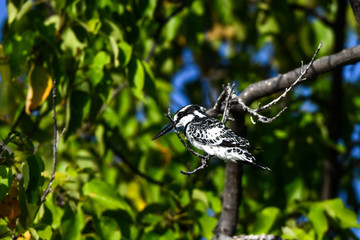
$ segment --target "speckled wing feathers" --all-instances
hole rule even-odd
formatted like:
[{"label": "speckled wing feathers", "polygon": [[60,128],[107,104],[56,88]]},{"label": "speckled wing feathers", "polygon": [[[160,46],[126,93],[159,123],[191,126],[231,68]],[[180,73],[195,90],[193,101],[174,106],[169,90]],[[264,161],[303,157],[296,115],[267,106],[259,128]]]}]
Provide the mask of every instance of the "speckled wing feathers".
[{"label": "speckled wing feathers", "polygon": [[202,144],[213,146],[235,147],[239,147],[245,149],[256,149],[251,146],[250,145],[249,141],[237,135],[233,132],[221,122],[213,118],[200,119],[202,120],[191,122],[185,131],[185,134],[191,136],[196,141]]}]

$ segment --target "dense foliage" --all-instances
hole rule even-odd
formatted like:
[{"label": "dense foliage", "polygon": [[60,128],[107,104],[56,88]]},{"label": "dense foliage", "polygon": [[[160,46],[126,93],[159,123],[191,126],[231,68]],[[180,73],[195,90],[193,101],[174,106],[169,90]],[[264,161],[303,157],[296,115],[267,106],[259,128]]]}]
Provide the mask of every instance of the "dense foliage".
[{"label": "dense foliage", "polygon": [[[338,22],[341,1],[300,1],[162,0],[40,1],[7,0],[8,16],[0,49],[0,210],[0,238],[19,237],[25,239],[79,239],[210,239],[220,213],[225,171],[225,163],[213,159],[208,168],[191,177],[182,176],[178,171],[192,169],[199,164],[198,160],[185,149],[173,133],[153,142],[151,138],[168,122],[163,114],[170,105],[170,97],[175,110],[186,93],[191,102],[211,107],[220,91],[222,84],[234,81],[239,92],[252,83],[281,72],[290,71],[310,59],[321,40],[325,43],[319,54],[324,57],[338,51],[337,45],[345,46],[347,33],[355,34],[357,26],[350,6],[346,6],[343,22]],[[239,211],[237,234],[273,233],[288,239],[356,239],[352,228],[359,227],[356,220],[360,199],[356,198],[358,185],[353,182],[358,177],[359,163],[353,149],[359,142],[358,124],[360,120],[359,77],[350,72],[352,81],[342,81],[340,87],[333,89],[334,75],[330,72],[305,83],[281,103],[289,105],[289,110],[273,123],[252,125],[246,117],[247,137],[253,145],[262,148],[263,152],[256,153],[257,159],[272,169],[269,173],[251,166],[244,166],[242,202]],[[41,198],[51,177],[53,157],[53,105],[52,88],[55,79],[56,113],[59,139],[57,151],[57,166],[52,190],[43,204]],[[323,165],[330,155],[335,157],[341,167],[338,181],[330,187],[340,197],[324,194]],[[329,103],[340,101],[337,114],[330,111]],[[341,99],[335,99],[337,91],[342,91]],[[266,114],[272,115],[280,110],[275,108]],[[341,119],[334,127],[334,116]]]}]

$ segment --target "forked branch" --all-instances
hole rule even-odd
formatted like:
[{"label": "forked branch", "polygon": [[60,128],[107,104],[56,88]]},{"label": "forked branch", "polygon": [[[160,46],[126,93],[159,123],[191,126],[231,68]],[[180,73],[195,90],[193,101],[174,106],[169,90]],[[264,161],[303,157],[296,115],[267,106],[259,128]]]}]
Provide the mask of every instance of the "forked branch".
[{"label": "forked branch", "polygon": [[259,122],[265,123],[269,123],[271,122],[277,118],[287,109],[286,107],[281,110],[275,117],[269,118],[262,115],[257,112],[259,112],[270,108],[274,105],[276,104],[283,98],[300,82],[306,80],[306,76],[305,76],[308,72],[312,65],[319,52],[319,51],[322,46],[322,42],[321,41],[311,60],[304,70],[303,62],[301,69],[299,77],[287,88],[285,88],[285,90],[280,96],[269,103],[256,109],[252,109],[249,107],[234,93],[234,99],[237,99],[238,103],[242,106],[243,110],[248,112],[251,116],[251,120],[253,124],[256,124],[256,121],[254,121],[253,117],[256,117]]}]

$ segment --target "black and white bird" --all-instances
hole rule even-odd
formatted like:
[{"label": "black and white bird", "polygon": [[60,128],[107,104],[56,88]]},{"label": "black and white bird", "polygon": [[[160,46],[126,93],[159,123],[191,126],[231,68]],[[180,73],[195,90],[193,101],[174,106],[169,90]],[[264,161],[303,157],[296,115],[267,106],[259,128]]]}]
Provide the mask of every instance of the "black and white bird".
[{"label": "black and white bird", "polygon": [[[210,157],[216,157],[225,161],[226,162],[239,162],[239,161],[252,164],[266,170],[270,170],[269,168],[257,162],[254,156],[248,151],[257,149],[250,145],[249,141],[237,135],[229,128],[226,125],[215,118],[210,117],[206,115],[206,110],[204,107],[196,105],[188,105],[178,110],[173,117],[174,123],[168,125],[151,140],[154,140],[164,135],[172,130],[176,124],[176,128],[184,127],[184,133],[189,142],[195,147],[205,152]],[[201,169],[204,168],[205,163],[203,162]],[[185,174],[189,174],[189,172],[181,172]]]}]

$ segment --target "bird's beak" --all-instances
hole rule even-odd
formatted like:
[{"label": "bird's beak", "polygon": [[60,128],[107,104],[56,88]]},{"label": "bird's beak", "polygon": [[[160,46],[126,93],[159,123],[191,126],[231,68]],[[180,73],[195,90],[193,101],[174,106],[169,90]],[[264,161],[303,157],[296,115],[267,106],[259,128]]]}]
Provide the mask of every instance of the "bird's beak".
[{"label": "bird's beak", "polygon": [[169,132],[173,129],[173,125],[172,124],[168,124],[168,125],[164,127],[164,129],[159,132],[152,140],[154,140],[162,136],[163,135],[164,135]]}]

